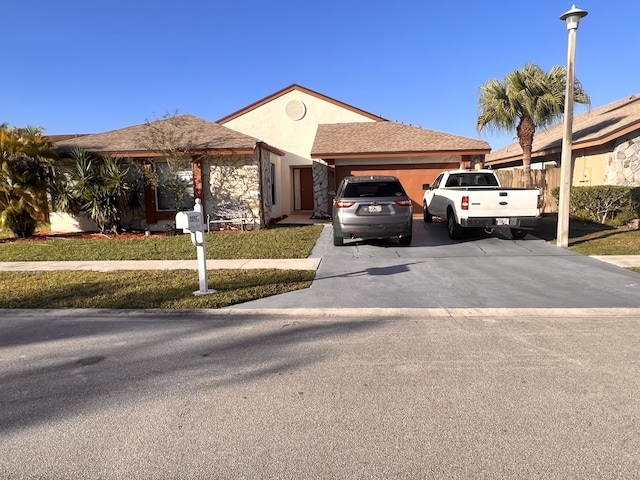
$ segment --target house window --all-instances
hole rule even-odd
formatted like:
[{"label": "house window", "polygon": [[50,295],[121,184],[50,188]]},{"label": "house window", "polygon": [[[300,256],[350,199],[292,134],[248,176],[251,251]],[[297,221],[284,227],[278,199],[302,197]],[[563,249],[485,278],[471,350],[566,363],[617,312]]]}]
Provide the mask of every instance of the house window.
[{"label": "house window", "polygon": [[[175,203],[178,203],[178,210],[186,210],[192,208],[194,201],[194,191],[193,174],[192,170],[184,170],[179,172],[176,178],[172,177],[169,167],[167,162],[155,162],[156,175],[157,173],[159,184],[156,190],[156,203],[158,211],[175,211]],[[175,198],[182,193],[180,201],[176,202]]]},{"label": "house window", "polygon": [[271,185],[272,205],[276,205],[276,175],[275,164],[270,164]]}]

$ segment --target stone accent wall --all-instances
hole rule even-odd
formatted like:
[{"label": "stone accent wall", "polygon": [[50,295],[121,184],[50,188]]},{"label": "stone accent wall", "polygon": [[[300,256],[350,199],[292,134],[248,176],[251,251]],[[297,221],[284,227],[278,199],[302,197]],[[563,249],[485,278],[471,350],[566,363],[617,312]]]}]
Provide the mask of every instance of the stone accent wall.
[{"label": "stone accent wall", "polygon": [[205,196],[205,213],[220,218],[231,218],[243,213],[249,222],[261,227],[260,214],[260,200],[259,163],[255,155],[230,155],[218,157],[208,157],[206,161],[207,167],[203,167],[204,178],[203,185]]},{"label": "stone accent wall", "polygon": [[328,218],[330,215],[328,200],[328,168],[327,163],[321,160],[313,160],[312,168],[314,204],[314,218]]},{"label": "stone accent wall", "polygon": [[605,185],[633,186],[640,186],[640,135],[622,143],[614,148],[613,152],[607,155],[605,167]]}]

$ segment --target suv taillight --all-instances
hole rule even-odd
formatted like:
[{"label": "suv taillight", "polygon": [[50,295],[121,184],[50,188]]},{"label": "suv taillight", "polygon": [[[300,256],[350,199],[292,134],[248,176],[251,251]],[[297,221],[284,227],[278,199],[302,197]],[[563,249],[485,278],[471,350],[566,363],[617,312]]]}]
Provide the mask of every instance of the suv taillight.
[{"label": "suv taillight", "polygon": [[469,208],[469,196],[464,196],[462,197],[461,206],[462,210],[468,210]]},{"label": "suv taillight", "polygon": [[348,208],[352,206],[357,202],[353,201],[348,201],[338,200],[340,201],[336,201],[335,204],[336,208]]},{"label": "suv taillight", "polygon": [[402,200],[396,200],[393,202],[397,204],[397,205],[405,207],[413,205],[410,199],[404,199]]}]

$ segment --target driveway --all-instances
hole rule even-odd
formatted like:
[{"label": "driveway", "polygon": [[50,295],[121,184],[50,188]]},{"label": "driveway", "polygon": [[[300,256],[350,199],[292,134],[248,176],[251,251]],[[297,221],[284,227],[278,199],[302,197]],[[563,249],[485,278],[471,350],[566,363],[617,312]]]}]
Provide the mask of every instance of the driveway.
[{"label": "driveway", "polygon": [[236,305],[232,309],[309,308],[313,309],[336,308],[625,308],[640,308],[640,275],[616,266],[566,250],[529,235],[525,239],[515,241],[499,234],[472,236],[459,241],[449,240],[444,223],[425,224],[418,217],[414,221],[412,246],[400,247],[397,242],[348,242],[342,247],[332,246],[332,226],[326,226],[310,256],[322,259],[312,288]]}]

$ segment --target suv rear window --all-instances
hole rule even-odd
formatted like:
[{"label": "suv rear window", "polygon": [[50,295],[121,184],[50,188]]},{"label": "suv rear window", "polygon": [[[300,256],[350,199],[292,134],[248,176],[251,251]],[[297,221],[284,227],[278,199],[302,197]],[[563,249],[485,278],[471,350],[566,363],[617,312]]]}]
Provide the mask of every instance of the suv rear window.
[{"label": "suv rear window", "polygon": [[350,198],[367,197],[383,197],[404,196],[406,195],[400,183],[398,182],[367,182],[365,183],[350,183],[345,186],[344,197]]}]

